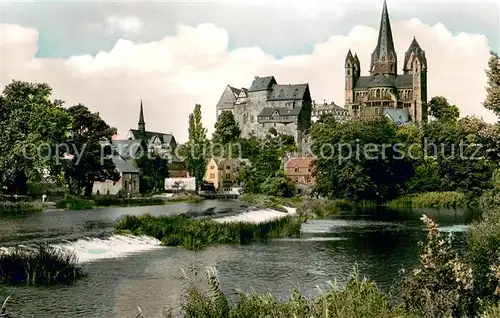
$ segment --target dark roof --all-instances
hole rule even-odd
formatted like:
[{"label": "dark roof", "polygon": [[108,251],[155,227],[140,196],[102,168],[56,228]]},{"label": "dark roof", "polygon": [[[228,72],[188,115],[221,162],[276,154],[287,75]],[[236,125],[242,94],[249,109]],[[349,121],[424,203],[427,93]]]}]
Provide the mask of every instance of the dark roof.
[{"label": "dark roof", "polygon": [[112,160],[115,165],[117,171],[123,173],[139,173],[139,170],[135,167],[129,162],[120,156],[112,156]]},{"label": "dark roof", "polygon": [[248,93],[248,89],[246,88],[242,88],[242,89],[246,95]]},{"label": "dark roof", "polygon": [[314,104],[313,109],[314,110],[327,110],[332,109],[342,111],[346,111],[348,110],[332,102],[329,104],[325,102],[326,103],[318,104]]},{"label": "dark roof", "polygon": [[173,137],[175,141],[175,139],[172,134],[161,133],[157,132],[146,131],[144,137],[139,130],[135,129],[130,129],[135,140],[136,139],[141,140],[145,137],[146,140],[150,140],[152,137],[156,136],[164,143],[165,143],[169,144]]},{"label": "dark roof", "polygon": [[145,124],[143,110],[142,98],[141,100],[140,105],[140,111],[139,120],[138,124],[140,125],[141,124]]},{"label": "dark roof", "polygon": [[248,91],[251,92],[258,91],[267,90],[272,88],[272,85],[277,84],[276,80],[275,80],[274,76],[260,77],[256,76],[251,85]]},{"label": "dark roof", "polygon": [[385,76],[381,74],[380,74],[373,76],[371,81],[370,82],[367,87],[369,88],[372,87],[395,87],[395,81],[391,78]]},{"label": "dark roof", "polygon": [[236,96],[240,94],[241,90],[231,86],[229,86],[232,91]]},{"label": "dark roof", "polygon": [[280,116],[297,116],[299,115],[302,108],[302,107],[287,108],[283,107],[265,107],[267,108],[263,108],[258,117],[271,117],[276,113]]},{"label": "dark roof", "polygon": [[302,100],[308,88],[308,84],[296,84],[280,85],[276,84],[272,86],[272,91],[268,100]]},{"label": "dark roof", "polygon": [[388,87],[407,88],[411,88],[413,85],[413,78],[411,74],[402,74],[395,76],[387,77],[383,75],[367,76],[362,76],[356,81],[355,85],[355,89],[364,89],[372,87]]}]

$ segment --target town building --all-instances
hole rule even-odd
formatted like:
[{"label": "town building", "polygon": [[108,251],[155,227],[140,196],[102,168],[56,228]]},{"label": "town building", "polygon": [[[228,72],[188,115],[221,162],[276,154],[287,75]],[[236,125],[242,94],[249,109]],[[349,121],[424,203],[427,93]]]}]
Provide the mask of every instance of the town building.
[{"label": "town building", "polygon": [[313,187],[315,184],[315,179],[313,175],[313,161],[316,159],[312,157],[295,157],[287,160],[284,166],[285,170],[285,173],[294,183]]},{"label": "town building", "polygon": [[224,111],[230,111],[234,114],[236,122],[238,123],[241,130],[241,137],[246,138],[253,136],[265,137],[273,127],[277,133],[292,135],[299,144],[305,132],[310,127],[311,121],[311,109],[312,101],[308,84],[278,84],[276,80],[272,75],[265,77],[255,77],[249,88],[235,88],[228,85],[225,89],[216,106],[217,117]]},{"label": "town building", "polygon": [[128,161],[117,155],[113,155],[115,156],[111,156],[112,160],[115,165],[116,169],[120,175],[120,179],[116,182],[111,180],[99,181],[94,182],[93,189],[93,194],[96,195],[135,195],[139,194],[139,175],[140,173],[138,169]]},{"label": "town building", "polygon": [[312,123],[316,122],[324,115],[333,115],[336,120],[341,122],[347,120],[349,117],[349,111],[333,102],[328,104],[325,100],[324,103],[316,103],[313,99],[312,106],[312,112],[311,121]]},{"label": "town building", "polygon": [[213,185],[217,191],[231,191],[231,188],[239,186],[238,175],[242,166],[248,162],[246,160],[233,158],[229,159],[219,158],[212,157],[207,163],[206,168],[205,181]]},{"label": "town building", "polygon": [[368,76],[361,76],[361,70],[359,58],[349,50],[345,60],[345,107],[353,117],[375,118],[385,116],[400,122],[405,119],[409,121],[419,123],[427,120],[427,63],[425,52],[414,37],[404,57],[403,73],[398,75],[398,64],[387,6],[384,0],[377,44],[371,56],[371,62]]}]

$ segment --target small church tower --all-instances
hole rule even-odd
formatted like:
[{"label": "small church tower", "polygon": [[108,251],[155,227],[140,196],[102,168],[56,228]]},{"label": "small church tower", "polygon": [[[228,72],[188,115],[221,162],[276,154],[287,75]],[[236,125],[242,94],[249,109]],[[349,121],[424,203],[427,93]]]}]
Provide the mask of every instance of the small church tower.
[{"label": "small church tower", "polygon": [[145,135],[145,123],[144,119],[143,108],[142,100],[141,98],[140,107],[140,112],[139,117],[138,128],[139,132],[143,135]]},{"label": "small church tower", "polygon": [[414,102],[410,108],[410,117],[417,122],[427,121],[427,106],[425,101],[427,101],[427,62],[424,49],[423,51],[414,36],[414,38],[405,54],[403,73],[413,76],[413,98]]}]

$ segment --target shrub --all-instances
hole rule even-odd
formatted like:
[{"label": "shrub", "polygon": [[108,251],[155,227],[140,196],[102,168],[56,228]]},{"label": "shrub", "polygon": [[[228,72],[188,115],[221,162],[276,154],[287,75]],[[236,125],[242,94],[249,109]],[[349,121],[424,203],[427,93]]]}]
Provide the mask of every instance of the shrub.
[{"label": "shrub", "polygon": [[341,201],[338,202],[333,200],[321,199],[308,199],[303,201],[297,210],[299,215],[303,216],[307,219],[316,218],[320,218],[328,216],[328,215],[337,214],[340,210],[339,206],[344,206],[345,202]]},{"label": "shrub", "polygon": [[78,265],[75,253],[68,252],[46,245],[40,245],[35,248],[21,247],[17,247],[7,252],[0,252],[0,284],[13,285],[51,285],[63,283],[69,283],[86,275],[81,267]]},{"label": "shrub", "polygon": [[451,249],[451,237],[445,238],[437,229],[437,225],[425,215],[421,218],[425,225],[427,232],[426,242],[422,246],[420,257],[420,264],[402,283],[401,296],[406,308],[425,317],[443,317],[448,315],[459,316],[470,311],[470,305],[474,303],[474,284],[472,268],[467,264],[460,261],[457,254]]},{"label": "shrub", "polygon": [[61,209],[74,210],[81,210],[92,209],[95,203],[91,200],[78,197],[74,196],[67,196],[67,197],[63,199],[56,202],[56,207]]},{"label": "shrub", "polygon": [[386,318],[397,317],[413,317],[398,307],[392,307],[388,296],[381,292],[373,282],[360,278],[356,272],[343,290],[337,289],[335,285],[330,285],[329,289],[324,291],[319,290],[319,294],[311,298],[303,296],[296,288],[289,299],[281,301],[269,294],[260,294],[254,293],[250,295],[240,292],[234,302],[230,302],[227,296],[222,292],[215,269],[208,269],[205,285],[197,285],[194,280],[199,274],[194,273],[193,278],[188,278],[188,284],[185,297],[182,303],[182,316],[187,317],[241,317],[250,318],[271,317],[275,318],[302,317],[312,318],[319,317],[382,317]]}]

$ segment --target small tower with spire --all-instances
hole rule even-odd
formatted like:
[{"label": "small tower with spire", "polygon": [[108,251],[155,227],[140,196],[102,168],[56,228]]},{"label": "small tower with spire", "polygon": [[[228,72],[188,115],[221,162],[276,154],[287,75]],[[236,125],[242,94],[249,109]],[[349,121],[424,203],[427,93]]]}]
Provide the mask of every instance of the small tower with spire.
[{"label": "small tower with spire", "polygon": [[140,105],[140,111],[138,125],[138,129],[141,134],[144,135],[146,130],[145,129],[145,123],[144,119],[143,106],[142,100],[141,98]]},{"label": "small tower with spire", "polygon": [[370,73],[373,75],[381,74],[386,75],[397,75],[397,56],[395,50],[391,27],[389,17],[386,1],[384,0],[377,44],[377,45],[371,56]]},{"label": "small tower with spire", "polygon": [[353,92],[355,84],[355,72],[356,74],[355,60],[350,49],[349,50],[345,59],[345,104],[349,104],[353,102]]}]

